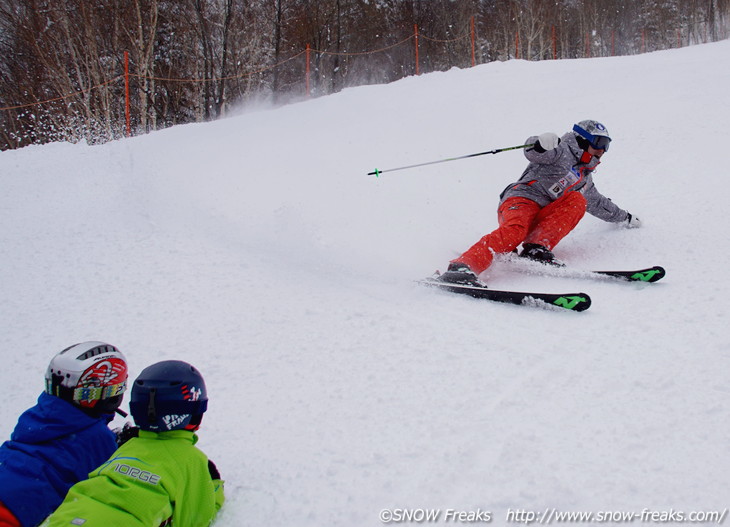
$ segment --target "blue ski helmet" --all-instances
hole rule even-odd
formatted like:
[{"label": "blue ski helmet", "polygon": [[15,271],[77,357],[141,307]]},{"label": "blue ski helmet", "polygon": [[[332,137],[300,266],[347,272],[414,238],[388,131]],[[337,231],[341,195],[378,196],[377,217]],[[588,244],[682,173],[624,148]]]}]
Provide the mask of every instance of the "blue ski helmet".
[{"label": "blue ski helmet", "polygon": [[607,129],[602,123],[594,120],[584,120],[574,125],[573,128],[580,145],[580,138],[584,139],[591,146],[597,150],[601,150],[608,151],[611,138]]},{"label": "blue ski helmet", "polygon": [[185,362],[176,360],[169,360],[156,363],[144,369],[133,383],[131,391],[130,412],[137,426],[143,430],[158,432],[174,430],[197,430],[207,407],[207,391],[203,377],[195,367]]}]

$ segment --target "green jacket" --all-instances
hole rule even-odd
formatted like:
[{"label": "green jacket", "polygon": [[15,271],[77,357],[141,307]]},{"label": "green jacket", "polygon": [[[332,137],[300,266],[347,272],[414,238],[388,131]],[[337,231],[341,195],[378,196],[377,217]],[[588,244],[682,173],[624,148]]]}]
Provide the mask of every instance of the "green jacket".
[{"label": "green jacket", "polygon": [[43,522],[42,527],[82,525],[86,527],[158,527],[170,519],[172,527],[209,527],[224,500],[223,481],[211,479],[206,455],[194,446],[198,439],[193,432],[181,430],[158,433],[139,430],[139,438],[131,439],[120,447],[107,462],[89,474],[89,478],[74,485],[59,508]]}]

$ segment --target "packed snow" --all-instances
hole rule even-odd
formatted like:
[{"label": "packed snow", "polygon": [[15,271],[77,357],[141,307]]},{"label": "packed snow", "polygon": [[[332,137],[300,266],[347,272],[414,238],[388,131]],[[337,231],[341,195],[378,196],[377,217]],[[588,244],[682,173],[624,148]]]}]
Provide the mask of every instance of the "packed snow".
[{"label": "packed snow", "polygon": [[[128,357],[132,378],[153,361],[176,358],[194,363],[206,377],[210,401],[197,444],[216,462],[226,482],[227,499],[215,526],[377,526],[419,510],[440,510],[439,524],[491,523],[498,526],[541,517],[516,514],[533,511],[724,511],[730,507],[728,309],[727,127],[730,120],[730,40],[717,43],[627,57],[531,62],[517,60],[407,78],[388,85],[365,86],[279,108],[248,109],[221,121],[183,126],[99,146],[59,143],[0,153],[1,334],[3,403],[0,412],[1,438],[8,438],[20,413],[35,403],[49,358],[70,344],[97,339],[117,345]],[[589,216],[555,249],[557,257],[578,269],[627,269],[663,265],[667,278],[655,284],[634,284],[524,273],[499,260],[481,276],[494,289],[590,293],[594,305],[584,313],[481,301],[424,288],[414,282],[440,269],[495,226],[499,192],[519,176],[527,163],[520,150],[369,176],[369,172],[522,144],[528,136],[548,131],[561,134],[583,119],[601,120],[614,139],[594,179],[600,191],[644,222],[634,231]],[[475,513],[447,521],[446,510]]]}]

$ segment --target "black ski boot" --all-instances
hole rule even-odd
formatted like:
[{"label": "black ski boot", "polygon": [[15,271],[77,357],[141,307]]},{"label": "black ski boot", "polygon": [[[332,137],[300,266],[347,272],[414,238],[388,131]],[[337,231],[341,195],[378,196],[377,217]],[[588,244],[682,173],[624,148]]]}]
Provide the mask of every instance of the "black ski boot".
[{"label": "black ski boot", "polygon": [[522,257],[539,262],[544,264],[551,265],[558,267],[563,267],[566,265],[556,258],[554,254],[548,249],[542,245],[530,243],[525,243],[519,257]]},{"label": "black ski boot", "polygon": [[480,287],[485,287],[485,285],[478,280],[477,276],[467,265],[460,262],[451,262],[446,272],[438,277],[437,280],[441,282],[454,284],[475,286]]}]

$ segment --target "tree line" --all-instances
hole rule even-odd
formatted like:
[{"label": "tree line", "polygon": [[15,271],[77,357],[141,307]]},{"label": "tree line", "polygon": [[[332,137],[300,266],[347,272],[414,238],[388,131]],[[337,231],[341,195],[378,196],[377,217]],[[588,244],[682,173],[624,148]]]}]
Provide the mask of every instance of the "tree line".
[{"label": "tree line", "polygon": [[[350,86],[390,82],[409,75],[513,58],[540,60],[632,54],[729,38],[730,0],[263,0],[255,2],[247,0],[0,0],[0,150],[59,140],[101,142],[125,136],[125,51],[128,58],[130,115],[134,135],[179,124],[218,118],[237,106],[256,101],[282,104],[305,96],[306,50],[310,46],[308,86],[312,96],[333,93]],[[415,63],[416,37],[419,60]]]}]

